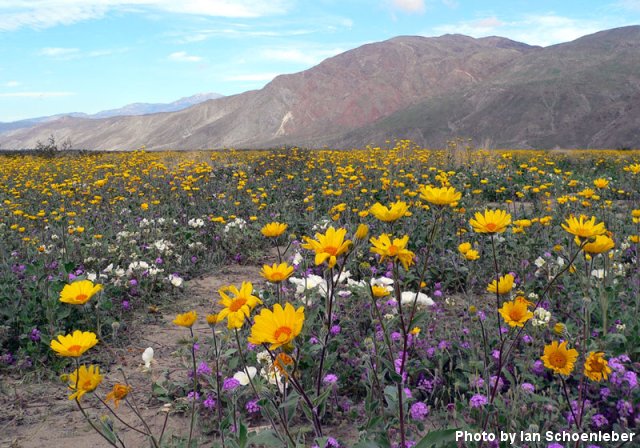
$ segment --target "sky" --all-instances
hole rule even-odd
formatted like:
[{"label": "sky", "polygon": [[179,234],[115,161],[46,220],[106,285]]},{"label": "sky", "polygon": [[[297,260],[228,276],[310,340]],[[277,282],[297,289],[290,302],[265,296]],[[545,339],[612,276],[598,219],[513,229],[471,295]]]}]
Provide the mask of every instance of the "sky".
[{"label": "sky", "polygon": [[169,102],[201,92],[213,92],[230,95],[261,88],[279,74],[303,71],[332,56],[368,43],[385,40],[400,35],[438,36],[449,32],[478,37],[496,35],[531,44],[545,46],[566,42],[605,29],[640,24],[640,0],[543,0],[531,1],[509,0],[490,1],[468,0],[14,0],[0,0],[0,122],[70,112],[94,113],[136,102]]}]

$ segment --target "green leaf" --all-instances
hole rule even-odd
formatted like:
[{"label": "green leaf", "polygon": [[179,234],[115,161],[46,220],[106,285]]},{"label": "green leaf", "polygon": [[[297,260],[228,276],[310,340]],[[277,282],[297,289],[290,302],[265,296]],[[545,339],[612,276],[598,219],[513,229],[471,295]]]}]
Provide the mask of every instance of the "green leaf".
[{"label": "green leaf", "polygon": [[263,445],[267,447],[282,447],[283,442],[277,437],[274,431],[270,430],[265,430],[258,433],[251,433],[249,436],[249,446],[258,445]]},{"label": "green leaf", "polygon": [[429,432],[428,434],[419,441],[415,448],[444,448],[451,447],[453,448],[457,446],[455,439],[455,434],[460,428],[456,428],[454,429],[447,429]]}]

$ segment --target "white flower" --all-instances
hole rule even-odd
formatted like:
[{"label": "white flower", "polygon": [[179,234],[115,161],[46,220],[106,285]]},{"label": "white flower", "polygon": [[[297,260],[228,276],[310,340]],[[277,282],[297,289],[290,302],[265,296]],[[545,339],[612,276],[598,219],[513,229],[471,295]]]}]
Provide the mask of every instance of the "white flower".
[{"label": "white flower", "polygon": [[432,306],[436,304],[429,296],[421,292],[417,292],[417,299],[416,297],[416,293],[411,291],[403,291],[401,294],[401,305],[412,305],[415,299],[416,303],[416,307],[420,307]]},{"label": "white flower", "polygon": [[275,385],[277,384],[280,391],[283,395],[288,384],[287,382],[277,370],[270,367],[262,368],[260,373],[263,378],[267,379],[270,384]]},{"label": "white flower", "polygon": [[370,282],[371,286],[380,286],[385,287],[390,286],[394,283],[393,279],[386,277],[381,277],[377,278],[372,278]]},{"label": "white flower", "polygon": [[95,281],[97,277],[96,273],[92,272],[88,272],[87,275],[87,279],[93,282]]},{"label": "white flower", "polygon": [[194,219],[196,218],[193,218],[188,221],[188,225],[193,228],[200,228],[204,226],[204,221],[200,218]]},{"label": "white flower", "polygon": [[593,271],[592,269],[591,276],[592,276],[598,279],[603,279],[605,275],[605,273],[604,269],[594,269]]},{"label": "white flower", "polygon": [[110,263],[103,271],[103,273],[111,273],[113,269],[114,266],[113,263]]},{"label": "white flower", "polygon": [[358,288],[362,288],[366,286],[366,282],[364,280],[356,281],[352,279],[348,279],[347,282],[347,286],[349,287]]},{"label": "white flower", "polygon": [[337,283],[342,283],[350,278],[352,274],[348,270],[343,272],[342,272],[339,277],[339,279],[337,275],[333,277],[333,281]]},{"label": "white flower", "polygon": [[256,357],[257,361],[261,364],[265,364],[270,365],[271,363],[271,357],[268,351],[265,350],[258,353],[257,353]]},{"label": "white flower", "polygon": [[177,275],[175,274],[170,274],[168,277],[169,280],[173,286],[177,287],[181,287],[183,283],[183,279]]},{"label": "white flower", "polygon": [[546,262],[542,257],[538,257],[534,262],[535,265],[539,268],[540,268],[546,264]]},{"label": "white flower", "polygon": [[624,332],[626,329],[626,324],[616,324],[616,327],[617,331],[622,332]]},{"label": "white flower", "polygon": [[[250,379],[254,378],[257,372],[256,367],[248,366],[245,371],[241,371],[237,372],[232,377],[237,380],[242,386],[246,386],[250,383]],[[248,376],[247,374],[248,371]]]},{"label": "white flower", "polygon": [[543,308],[539,307],[534,310],[534,317],[532,320],[532,324],[534,327],[547,326],[549,323],[551,317],[551,313]]},{"label": "white flower", "polygon": [[564,266],[565,262],[565,260],[561,257],[557,257],[557,265],[561,267]]},{"label": "white flower", "polygon": [[317,288],[320,293],[326,294],[327,290],[327,283],[322,277],[312,274],[308,276],[303,278],[290,277],[289,281],[295,285],[296,285],[296,295],[302,295],[305,291]]},{"label": "white flower", "polygon": [[153,360],[154,356],[154,349],[151,347],[147,347],[149,348],[146,348],[142,355],[142,359],[145,364],[145,369],[149,369]]},{"label": "white flower", "polygon": [[296,266],[300,264],[303,260],[303,258],[300,252],[296,251],[294,257],[293,255],[292,264]]}]

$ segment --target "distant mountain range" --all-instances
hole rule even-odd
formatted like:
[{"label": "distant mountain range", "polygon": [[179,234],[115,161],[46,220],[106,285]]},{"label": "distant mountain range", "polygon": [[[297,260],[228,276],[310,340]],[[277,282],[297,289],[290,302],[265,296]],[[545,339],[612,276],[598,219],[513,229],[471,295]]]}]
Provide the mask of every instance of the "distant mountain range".
[{"label": "distant mountain range", "polygon": [[201,93],[187,97],[184,97],[170,103],[134,103],[126,105],[120,108],[101,111],[94,114],[89,114],[78,112],[66,113],[20,120],[12,122],[0,122],[0,133],[6,131],[32,127],[38,124],[50,122],[66,117],[94,119],[107,118],[117,116],[131,116],[178,111],[211,99],[221,98],[223,95],[215,93]]},{"label": "distant mountain range", "polygon": [[640,147],[640,25],[599,32],[570,42],[541,48],[498,37],[476,39],[460,35],[448,35],[432,38],[405,36],[362,46],[328,59],[306,71],[277,77],[262,89],[212,100],[172,113],[93,119],[70,117],[0,134],[0,147],[5,148],[28,148],[54,134],[56,140],[70,139],[74,147],[96,149],[130,149],[144,145],[151,149],[242,148],[275,147],[285,145],[346,148],[383,143],[396,138],[408,138],[427,147],[442,147],[453,137],[472,138],[476,143],[503,148],[613,148]]}]

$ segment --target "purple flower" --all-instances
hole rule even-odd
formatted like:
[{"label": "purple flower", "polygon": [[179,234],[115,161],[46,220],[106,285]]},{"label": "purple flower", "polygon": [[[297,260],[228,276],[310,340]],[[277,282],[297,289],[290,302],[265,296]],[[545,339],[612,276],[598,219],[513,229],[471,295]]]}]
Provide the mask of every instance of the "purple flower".
[{"label": "purple flower", "polygon": [[223,386],[223,390],[227,391],[231,390],[235,390],[236,388],[240,386],[240,385],[239,381],[234,378],[228,378],[224,380]]},{"label": "purple flower", "polygon": [[245,408],[249,414],[256,414],[260,412],[262,408],[258,405],[258,401],[259,400],[255,399],[254,400],[250,400],[245,406]]},{"label": "purple flower", "polygon": [[10,353],[6,353],[0,358],[3,363],[7,365],[11,365],[14,364],[15,360],[14,356]]},{"label": "purple flower", "polygon": [[600,414],[595,414],[592,418],[591,420],[592,424],[595,428],[600,428],[609,424],[608,420],[604,415]]},{"label": "purple flower", "polygon": [[323,382],[326,384],[336,384],[338,380],[338,378],[335,374],[329,373],[323,378]]},{"label": "purple flower", "polygon": [[391,340],[395,342],[398,341],[399,341],[403,338],[402,337],[401,333],[397,332],[392,332],[391,335]]},{"label": "purple flower", "polygon": [[540,376],[541,375],[544,373],[544,365],[542,361],[540,360],[536,360],[538,361],[535,361],[531,369],[533,373]]},{"label": "purple flower", "polygon": [[157,257],[159,258],[156,258],[155,263],[156,265],[160,265],[163,264],[163,259],[161,257]]},{"label": "purple flower", "polygon": [[201,376],[206,375],[211,375],[212,371],[212,369],[208,366],[206,362],[202,361],[198,366],[196,371],[197,375]]},{"label": "purple flower", "polygon": [[39,329],[35,328],[33,328],[29,336],[32,341],[36,342],[40,341],[41,337],[41,333]]},{"label": "purple flower", "polygon": [[474,408],[479,408],[487,404],[488,402],[486,395],[476,394],[471,397],[470,402],[470,406]]},{"label": "purple flower", "polygon": [[524,382],[526,383],[524,383],[521,384],[521,389],[526,392],[528,393],[532,393],[535,391],[535,387],[533,384]]},{"label": "purple flower", "polygon": [[547,448],[564,448],[563,445],[562,445],[558,443],[552,443],[548,445]]},{"label": "purple flower", "polygon": [[622,417],[629,417],[633,412],[633,406],[627,401],[623,400],[619,400],[616,406],[617,409],[619,413]]},{"label": "purple flower", "polygon": [[335,336],[336,335],[340,333],[341,329],[342,328],[338,325],[333,325],[330,330],[331,335]]},{"label": "purple flower", "polygon": [[130,286],[136,286],[138,285],[138,281],[135,279],[131,279],[129,282]]},{"label": "purple flower", "polygon": [[427,405],[422,402],[416,402],[411,406],[410,411],[411,418],[417,421],[421,421],[425,419],[425,418],[429,413],[429,409]]},{"label": "purple flower", "polygon": [[205,408],[209,410],[213,410],[214,409],[216,405],[216,401],[211,395],[207,395],[207,397],[204,401],[203,404]]},{"label": "purple flower", "polygon": [[190,391],[187,397],[187,400],[191,401],[194,400],[194,396],[196,401],[197,400],[201,397],[200,396],[198,392]]},{"label": "purple flower", "polygon": [[123,300],[121,304],[122,309],[126,311],[128,311],[130,308],[130,304],[128,300]]}]

